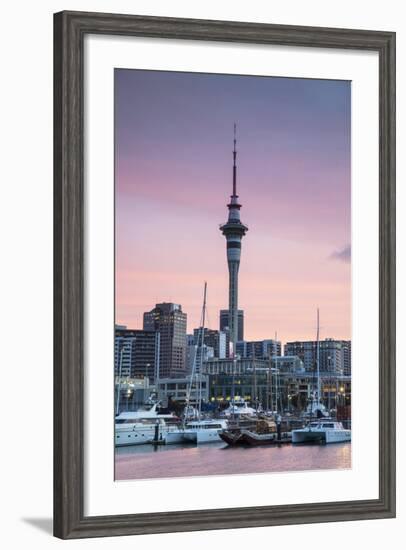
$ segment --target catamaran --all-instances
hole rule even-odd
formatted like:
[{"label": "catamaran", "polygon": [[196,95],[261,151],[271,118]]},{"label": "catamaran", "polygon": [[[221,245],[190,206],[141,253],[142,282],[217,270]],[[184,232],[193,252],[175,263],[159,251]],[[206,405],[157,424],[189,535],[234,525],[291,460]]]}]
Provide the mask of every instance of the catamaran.
[{"label": "catamaran", "polygon": [[321,420],[311,422],[305,427],[301,429],[292,430],[292,443],[334,443],[351,441],[351,430],[344,428],[341,422],[338,422],[332,419],[319,419]]}]

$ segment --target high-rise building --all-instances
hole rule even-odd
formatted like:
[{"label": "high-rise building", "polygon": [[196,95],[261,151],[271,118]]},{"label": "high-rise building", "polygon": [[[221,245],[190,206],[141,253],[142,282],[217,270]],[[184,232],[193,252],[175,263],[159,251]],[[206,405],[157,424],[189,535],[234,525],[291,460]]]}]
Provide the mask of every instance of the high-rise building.
[{"label": "high-rise building", "polygon": [[186,334],[186,346],[193,345],[194,345],[194,334]]},{"label": "high-rise building", "polygon": [[238,276],[241,253],[241,240],[249,228],[240,221],[240,211],[241,205],[238,201],[237,189],[236,146],[236,125],[234,125],[233,171],[233,188],[230,202],[227,206],[229,211],[227,223],[221,225],[220,229],[226,238],[227,248],[227,258],[229,274],[229,304],[228,308],[229,314],[228,322],[230,339],[234,352],[235,346],[238,340]]},{"label": "high-rise building", "polygon": [[115,374],[122,377],[139,378],[147,377],[152,382],[154,381],[159,368],[159,346],[160,334],[153,331],[149,331],[134,329],[127,329],[125,326],[115,326]]},{"label": "high-rise building", "polygon": [[[241,341],[244,340],[244,311],[238,308],[237,315],[237,341]],[[225,332],[229,331],[229,310],[228,309],[224,310],[220,310],[219,317],[219,327],[220,331]]]},{"label": "high-rise building", "polygon": [[186,351],[187,373],[189,375],[193,373],[197,374],[201,372],[203,363],[214,358],[215,356],[213,348],[208,346],[204,344],[198,348],[198,346],[194,344],[188,346]]},{"label": "high-rise building", "polygon": [[267,340],[255,341],[238,341],[236,347],[237,354],[241,357],[263,359],[275,356],[281,356],[281,342],[273,339],[265,339]]},{"label": "high-rise building", "polygon": [[344,375],[351,376],[351,340],[342,340],[344,360],[344,365],[343,367]]},{"label": "high-rise building", "polygon": [[[203,344],[213,349],[214,357],[219,358],[226,358],[226,334],[225,332],[207,328],[204,328]],[[199,338],[202,338],[201,333],[202,332],[201,328],[195,328],[194,331],[194,339],[193,343],[196,345],[200,345]]]},{"label": "high-rise building", "polygon": [[154,309],[149,312],[145,312],[143,318],[143,330],[160,332],[159,374],[159,378],[182,376],[186,375],[186,335],[187,315],[183,312],[179,304],[169,303],[161,303],[156,305]]},{"label": "high-rise building", "polygon": [[[349,342],[328,338],[319,342],[319,368],[321,372],[337,374],[344,374],[345,369],[351,373],[351,347]],[[286,343],[284,347],[284,355],[297,356],[303,361],[306,371],[311,371],[316,368],[317,346],[317,341],[297,341]]]},{"label": "high-rise building", "polygon": [[135,378],[135,337],[127,337],[123,335],[118,335],[116,329],[114,347],[114,368],[115,376],[119,376],[123,378]]}]

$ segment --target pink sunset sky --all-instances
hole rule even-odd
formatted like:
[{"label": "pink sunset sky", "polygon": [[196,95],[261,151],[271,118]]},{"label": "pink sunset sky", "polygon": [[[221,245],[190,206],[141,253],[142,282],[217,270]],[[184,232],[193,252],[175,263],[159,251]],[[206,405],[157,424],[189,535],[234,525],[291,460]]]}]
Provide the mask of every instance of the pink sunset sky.
[{"label": "pink sunset sky", "polygon": [[239,278],[239,307],[245,311],[245,340],[273,338],[276,332],[283,342],[295,339],[315,339],[316,307],[320,308],[321,338],[350,339],[351,335],[350,192],[350,82],[335,81],[129,70],[117,69],[115,73],[116,221],[116,322],[132,328],[142,328],[142,314],[163,301],[179,303],[188,316],[188,333],[199,325],[204,281],[208,284],[207,308],[209,328],[218,328],[219,310],[228,306],[228,276],[225,239],[218,226],[225,221],[228,214],[226,205],[232,190],[232,155],[233,123],[237,122],[237,179],[242,221],[250,228],[243,240]]}]

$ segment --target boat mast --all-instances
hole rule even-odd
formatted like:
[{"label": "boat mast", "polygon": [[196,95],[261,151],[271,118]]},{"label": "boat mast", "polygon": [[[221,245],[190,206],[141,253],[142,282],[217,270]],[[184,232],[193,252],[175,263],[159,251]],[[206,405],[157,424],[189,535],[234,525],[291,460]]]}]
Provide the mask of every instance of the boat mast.
[{"label": "boat mast", "polygon": [[279,372],[277,362],[277,344],[276,346],[277,338],[277,331],[275,331],[274,351],[275,373],[275,410],[278,415],[279,410],[278,406],[279,390]]},{"label": "boat mast", "polygon": [[[201,406],[201,396],[202,392],[201,373],[201,369],[203,362],[202,356],[203,352],[204,333],[205,313],[206,307],[206,303],[207,281],[204,284],[204,297],[202,310],[201,317],[200,322],[201,320],[198,336],[195,354],[193,360],[192,369],[189,386],[188,386],[186,398],[184,420],[184,425],[185,427],[186,417],[188,412],[193,383],[195,378],[197,361],[199,360],[199,376],[200,380],[199,387],[198,391],[196,391],[198,397],[199,405],[198,403],[199,418],[200,420]],[[200,351],[200,359],[197,358]]]},{"label": "boat mast", "polygon": [[125,345],[123,342],[123,346],[120,351],[119,361],[118,382],[117,386],[116,407],[116,415],[120,415],[120,407],[121,387],[122,367],[124,348],[125,350]]},{"label": "boat mast", "polygon": [[319,362],[320,356],[319,334],[319,308],[317,308],[317,340],[316,357],[317,379],[317,405],[320,405],[320,394],[321,390],[320,385],[320,360]]},{"label": "boat mast", "polygon": [[269,357],[268,378],[268,386],[267,399],[267,403],[266,405],[267,411],[272,410],[272,353]]},{"label": "boat mast", "polygon": [[205,280],[204,287],[204,292],[202,312],[201,333],[201,344],[200,353],[199,376],[199,407],[198,405],[199,418],[200,420],[201,412],[202,390],[202,373],[203,359],[204,337],[205,326],[206,308],[207,284]]}]

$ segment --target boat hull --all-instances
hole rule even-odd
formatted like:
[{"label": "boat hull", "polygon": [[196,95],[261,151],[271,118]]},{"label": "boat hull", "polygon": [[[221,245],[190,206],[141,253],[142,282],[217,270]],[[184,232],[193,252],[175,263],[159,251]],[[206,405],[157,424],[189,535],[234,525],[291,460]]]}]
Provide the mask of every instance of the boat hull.
[{"label": "boat hull", "polygon": [[221,441],[221,439],[219,435],[219,430],[215,429],[213,430],[207,429],[209,430],[205,430],[197,431],[196,433],[197,443],[206,443],[217,442]]},{"label": "boat hull", "polygon": [[169,432],[165,438],[166,444],[187,443],[206,443],[217,442],[221,441],[218,429],[213,429],[191,430],[185,429],[178,432]]},{"label": "boat hull", "polygon": [[351,441],[351,430],[298,430],[292,432],[292,443],[334,443],[347,442]]},{"label": "boat hull", "polygon": [[291,442],[291,438],[287,434],[283,434],[283,438],[278,439],[276,433],[261,434],[247,430],[242,430],[241,435],[241,442],[248,445],[253,446],[269,445],[286,444]]},{"label": "boat hull", "polygon": [[349,430],[343,430],[342,432],[338,432],[330,431],[326,432],[326,443],[330,443],[347,442],[351,441],[351,431]]},{"label": "boat hull", "polygon": [[165,444],[178,444],[185,443],[185,434],[183,431],[179,430],[179,431],[168,432],[165,437]]},{"label": "boat hull", "polygon": [[177,425],[170,425],[160,424],[159,427],[158,433],[156,433],[156,425],[152,424],[147,426],[135,426],[127,428],[116,428],[115,433],[115,446],[117,447],[135,445],[155,443],[164,443],[168,435],[173,433],[176,434],[179,430]]},{"label": "boat hull", "polygon": [[226,443],[231,446],[242,444],[242,436],[241,432],[234,432],[226,430],[223,430],[223,431],[219,433],[219,438]]},{"label": "boat hull", "polygon": [[[124,430],[116,431],[115,436],[115,446],[125,446],[145,444],[150,443],[154,440],[155,436],[155,428],[154,427],[150,428],[129,430]],[[162,440],[165,438],[167,430],[164,428],[160,428],[158,440]]]}]

